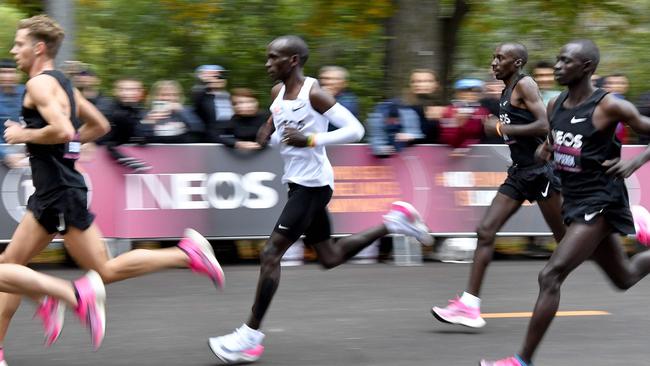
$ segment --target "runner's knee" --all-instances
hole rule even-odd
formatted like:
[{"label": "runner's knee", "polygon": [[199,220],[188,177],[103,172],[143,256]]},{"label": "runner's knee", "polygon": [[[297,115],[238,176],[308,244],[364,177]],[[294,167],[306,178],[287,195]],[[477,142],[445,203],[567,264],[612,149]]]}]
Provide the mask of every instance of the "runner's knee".
[{"label": "runner's knee", "polygon": [[478,245],[481,245],[492,244],[496,236],[496,230],[493,229],[483,224],[481,224],[477,227],[476,231],[478,239]]},{"label": "runner's knee", "polygon": [[538,281],[541,291],[552,291],[554,292],[559,291],[564,278],[566,277],[562,266],[558,266],[549,264],[541,270],[538,277]]},{"label": "runner's knee", "polygon": [[272,245],[266,245],[260,254],[260,260],[261,266],[262,271],[269,271],[275,268],[280,265],[282,254],[280,254],[276,247]]}]

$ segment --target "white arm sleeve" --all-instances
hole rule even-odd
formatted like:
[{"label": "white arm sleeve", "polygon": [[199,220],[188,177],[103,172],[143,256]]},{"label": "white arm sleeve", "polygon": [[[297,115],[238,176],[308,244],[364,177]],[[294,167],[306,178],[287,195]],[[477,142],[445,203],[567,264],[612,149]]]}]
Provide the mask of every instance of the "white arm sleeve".
[{"label": "white arm sleeve", "polygon": [[348,110],[337,102],[336,104],[323,114],[334,126],[339,128],[336,130],[324,133],[320,133],[315,136],[315,142],[318,146],[323,145],[340,144],[357,142],[363,138],[365,132],[364,128],[357,118]]}]

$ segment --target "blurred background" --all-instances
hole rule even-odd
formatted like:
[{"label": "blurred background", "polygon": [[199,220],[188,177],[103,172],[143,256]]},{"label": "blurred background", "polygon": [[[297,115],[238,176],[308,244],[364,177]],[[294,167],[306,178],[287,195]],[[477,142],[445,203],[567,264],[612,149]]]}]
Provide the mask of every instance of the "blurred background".
[{"label": "blurred background", "polygon": [[[227,0],[217,1],[171,0],[149,1],[141,0],[0,0],[0,76],[0,119],[17,119],[24,75],[16,73],[9,53],[18,20],[45,12],[59,21],[67,33],[56,64],[67,72],[77,87],[108,117],[114,131],[99,143],[101,152],[107,151],[114,174],[102,169],[99,179],[135,172],[158,171],[170,161],[161,158],[177,150],[133,149],[132,145],[161,144],[217,143],[241,152],[262,150],[254,141],[256,128],[268,118],[269,93],[272,83],[264,69],[266,46],[274,37],[293,33],[306,39],[311,52],[305,73],[319,78],[321,85],[365,124],[369,160],[358,158],[360,166],[381,166],[399,170],[398,153],[415,144],[437,144],[429,150],[409,150],[421,160],[432,154],[445,156],[425,170],[432,181],[448,171],[468,170],[485,174],[503,174],[507,165],[507,148],[501,145],[496,168],[480,160],[465,167],[463,157],[477,157],[469,149],[476,144],[502,144],[501,139],[484,135],[481,122],[498,112],[498,100],[503,84],[492,77],[489,63],[496,45],[506,41],[519,41],[529,48],[529,60],[525,70],[536,78],[545,101],[561,91],[552,78],[552,67],[560,47],[573,38],[591,38],[601,47],[601,63],[593,83],[635,103],[642,113],[650,115],[650,0],[607,1],[515,0],[472,1],[468,0]],[[494,194],[500,178],[487,185],[467,185],[473,189],[455,193],[447,186],[430,184],[430,188],[456,197],[449,210],[474,209],[462,235],[469,233]],[[542,235],[500,239],[497,253],[547,256],[555,244]],[[260,241],[221,242],[219,246],[236,253],[232,257],[256,260]],[[2,176],[23,164],[25,157],[2,149]],[[476,241],[453,240],[446,245],[462,253],[449,258],[467,260]],[[638,136],[620,124],[617,135],[625,144],[648,143],[648,136]],[[218,150],[218,156],[239,167],[242,158]],[[242,173],[250,171],[254,160],[261,164],[260,156],[250,155],[241,167]],[[389,196],[375,200],[376,213],[383,211]],[[634,240],[628,240],[630,252],[639,249]],[[407,190],[403,185],[394,198],[402,198]],[[446,239],[441,237],[435,249],[443,247]],[[641,192],[641,180],[633,188]],[[283,196],[274,209],[281,208]],[[431,220],[440,213],[431,212]]]},{"label": "blurred background", "polygon": [[[78,60],[90,64],[100,77],[102,86],[108,89],[120,77],[138,75],[148,87],[157,80],[172,78],[180,81],[186,91],[190,88],[195,68],[203,64],[219,64],[229,70],[229,86],[266,91],[271,85],[264,68],[265,47],[272,38],[284,34],[297,34],[305,38],[311,49],[311,56],[306,68],[306,73],[314,76],[323,65],[339,65],[349,70],[349,89],[359,96],[362,114],[369,111],[377,101],[398,96],[407,85],[410,69],[431,68],[439,74],[447,98],[454,79],[471,76],[484,79],[489,72],[491,54],[498,42],[515,40],[524,43],[530,50],[530,69],[539,61],[553,62],[561,44],[573,38],[586,37],[595,40],[602,50],[601,75],[624,74],[631,80],[628,97],[634,100],[648,90],[650,54],[647,50],[650,33],[650,2],[643,0],[614,1],[508,0],[475,1],[467,0],[310,0],[278,0],[274,1],[248,0],[198,1],[190,0],[75,0],[40,1],[32,0],[2,0],[0,4],[0,57],[8,57],[16,24],[20,18],[46,12],[51,14],[63,24],[67,32],[66,45],[60,56],[61,60]],[[265,92],[260,96],[264,106],[268,102]]]}]

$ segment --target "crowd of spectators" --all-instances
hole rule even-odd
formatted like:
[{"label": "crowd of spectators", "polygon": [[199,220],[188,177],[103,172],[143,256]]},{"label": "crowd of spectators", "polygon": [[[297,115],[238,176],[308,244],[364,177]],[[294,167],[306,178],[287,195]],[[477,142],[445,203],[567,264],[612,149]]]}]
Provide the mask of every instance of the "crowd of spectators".
[{"label": "crowd of spectators", "polygon": [[[159,80],[147,90],[142,81],[135,77],[121,78],[114,83],[111,95],[104,94],[100,89],[101,79],[88,65],[76,61],[65,63],[63,68],[80,92],[106,116],[112,127],[111,132],[98,143],[106,146],[115,161],[133,170],[142,171],[149,169],[148,164],[125,154],[120,146],[124,144],[171,143],[220,143],[237,150],[252,151],[263,149],[255,140],[257,131],[269,118],[268,110],[260,106],[257,91],[246,88],[228,89],[228,71],[220,65],[202,65],[195,69],[196,82],[188,93],[189,98],[176,80]],[[409,75],[408,86],[400,95],[377,103],[364,117],[361,113],[358,98],[348,87],[350,75],[345,68],[333,65],[322,67],[319,72],[319,82],[323,89],[331,93],[340,104],[347,108],[366,125],[366,139],[373,154],[379,157],[388,157],[413,144],[444,144],[449,146],[452,154],[462,154],[471,143],[503,143],[499,137],[485,134],[482,126],[486,119],[498,115],[499,103],[503,83],[490,76],[483,78],[461,77],[453,83],[453,99],[447,102],[442,99],[439,81],[435,72],[428,69],[415,69]],[[0,121],[20,119],[21,99],[25,88],[12,60],[0,60]],[[532,75],[536,80],[545,103],[561,92],[553,78],[553,64],[539,61],[532,69]],[[613,74],[605,77],[594,76],[594,84],[621,98],[626,98],[629,82],[624,74]],[[617,136],[622,143],[649,143],[649,136],[632,136],[621,123],[617,129]],[[5,149],[0,149],[0,158],[5,165],[17,166],[25,157],[18,154],[8,154]],[[639,97],[637,105],[642,114],[650,115],[650,92]]]}]

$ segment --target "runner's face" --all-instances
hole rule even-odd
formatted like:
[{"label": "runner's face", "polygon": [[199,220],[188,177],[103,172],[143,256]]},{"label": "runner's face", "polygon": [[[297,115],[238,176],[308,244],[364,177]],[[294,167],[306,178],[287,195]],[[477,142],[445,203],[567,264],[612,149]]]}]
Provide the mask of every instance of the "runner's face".
[{"label": "runner's face", "polygon": [[13,47],[10,52],[13,56],[18,68],[22,71],[28,72],[32,65],[37,55],[36,45],[38,44],[29,35],[27,29],[19,29],[16,33]]},{"label": "runner's face", "polygon": [[298,55],[290,56],[286,55],[281,48],[274,41],[267,47],[267,61],[265,65],[267,72],[273,80],[285,80],[291,72],[292,66],[292,58]]},{"label": "runner's face", "polygon": [[555,80],[561,85],[565,86],[573,83],[583,78],[585,74],[585,62],[579,57],[580,45],[574,44],[568,44],[561,49],[554,67],[554,72]]},{"label": "runner's face", "polygon": [[508,45],[503,45],[497,47],[494,53],[493,58],[491,64],[492,69],[495,76],[498,80],[506,80],[511,76],[517,71],[516,60]]}]

